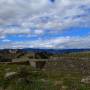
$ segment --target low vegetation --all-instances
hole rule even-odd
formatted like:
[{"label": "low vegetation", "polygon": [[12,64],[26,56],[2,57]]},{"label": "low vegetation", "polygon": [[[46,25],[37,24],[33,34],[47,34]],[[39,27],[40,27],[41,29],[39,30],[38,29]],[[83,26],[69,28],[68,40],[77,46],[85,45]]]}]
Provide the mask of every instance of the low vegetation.
[{"label": "low vegetation", "polygon": [[[12,62],[12,59],[16,60],[26,60],[27,58],[30,59],[41,59],[46,58],[44,59],[54,58],[58,58],[59,61],[51,61],[53,62],[48,61],[46,62],[44,68],[43,66],[42,70],[37,68],[32,68],[29,64],[23,65],[16,63],[18,64],[13,63],[15,64],[0,63],[0,90],[90,90],[90,62],[89,60],[90,56],[90,52],[83,52],[73,53],[57,54],[39,53],[33,53],[15,52],[12,53],[7,51],[3,52],[3,54],[1,51],[0,56],[0,61],[3,62]],[[63,57],[65,58],[62,59],[59,59],[59,58]],[[68,59],[71,58],[72,58],[72,57],[76,59]],[[83,58],[83,60],[78,59],[80,58]],[[66,61],[66,59],[63,59],[66,58],[69,57]]]},{"label": "low vegetation", "polygon": [[78,61],[72,60],[67,60],[69,61],[62,60],[59,62],[47,62],[45,66],[42,70],[33,68],[29,65],[18,65],[16,64],[12,65],[4,64],[0,65],[0,89],[3,90],[90,90],[90,61],[83,61],[85,62],[81,61],[77,60]]}]

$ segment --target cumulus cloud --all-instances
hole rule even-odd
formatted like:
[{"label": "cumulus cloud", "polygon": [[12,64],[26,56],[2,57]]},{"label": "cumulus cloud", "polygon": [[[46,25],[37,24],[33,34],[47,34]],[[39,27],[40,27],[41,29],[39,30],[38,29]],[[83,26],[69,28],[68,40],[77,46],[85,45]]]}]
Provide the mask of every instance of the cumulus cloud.
[{"label": "cumulus cloud", "polygon": [[[77,48],[90,48],[90,38],[89,40],[90,36],[85,37],[87,36],[83,37],[85,38],[81,37],[73,37],[67,36],[65,37],[60,37],[44,40],[44,41],[39,39],[39,40],[32,41],[28,42],[29,41],[22,42],[24,41],[18,42],[20,41],[16,42],[12,42],[8,40],[4,40],[6,43],[4,43],[4,44],[0,46],[1,49],[6,48],[14,48],[12,49],[21,48],[28,48],[26,47],[33,48],[48,48],[59,49],[57,48],[61,49],[65,48],[63,49],[67,48],[65,49],[70,48],[68,49]],[[6,42],[8,41],[9,43]]]},{"label": "cumulus cloud", "polygon": [[[25,36],[32,36],[36,35],[41,36],[45,33],[52,34],[64,32],[64,30],[66,30],[71,27],[90,27],[90,0],[54,0],[56,1],[52,3],[50,0],[0,0],[0,41],[4,36],[4,38],[8,35],[14,35],[18,34],[19,36],[25,34],[27,35]],[[50,41],[48,45],[48,42],[45,40],[44,42],[37,39],[34,45],[31,41],[29,42],[24,44],[22,41],[22,45],[19,44],[17,39],[17,42],[12,41],[11,46],[16,47],[28,47],[28,46],[35,47],[38,45],[40,45],[40,47],[54,47],[63,48],[67,47],[67,49],[70,45],[72,46],[79,47],[80,41],[80,40],[82,41],[84,39],[79,39],[78,43],[73,39],[68,38],[70,37],[60,38],[60,41],[58,37],[51,40]],[[63,43],[62,45],[60,44],[59,46],[59,43]],[[69,41],[71,42],[67,44],[66,42],[70,42]],[[49,32],[46,31],[49,30]],[[84,42],[86,42],[85,39]],[[4,47],[6,47],[5,44]],[[37,44],[40,43],[42,44]],[[30,45],[32,44],[33,46]],[[88,44],[87,47],[89,46]],[[42,42],[44,43],[41,43]]]},{"label": "cumulus cloud", "polygon": [[12,40],[7,39],[3,39],[2,42],[10,42]]}]

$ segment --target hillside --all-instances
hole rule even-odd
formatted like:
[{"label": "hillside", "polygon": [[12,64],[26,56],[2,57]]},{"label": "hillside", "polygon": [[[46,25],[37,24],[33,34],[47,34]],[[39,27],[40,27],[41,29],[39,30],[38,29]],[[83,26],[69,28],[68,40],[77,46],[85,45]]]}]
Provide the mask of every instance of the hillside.
[{"label": "hillside", "polygon": [[46,61],[45,65],[41,69],[39,68],[35,68],[31,67],[29,63],[27,64],[24,63],[22,64],[15,63],[13,64],[0,63],[0,90],[90,90],[90,55],[90,51],[84,50],[86,51],[71,52],[73,51],[68,52],[67,50],[63,53],[53,53],[53,54],[45,52],[46,51],[40,52],[16,50],[1,50],[0,53],[0,62],[12,62],[14,59],[14,62],[20,60],[21,60],[20,62],[26,61],[27,59],[32,60],[34,59],[39,60],[37,59],[44,60],[42,59],[50,60],[54,59],[54,61]]},{"label": "hillside", "polygon": [[65,50],[61,51],[63,50],[59,51],[59,53],[55,53],[54,51],[50,50],[51,51],[54,53],[51,53],[46,50],[44,52],[43,50],[39,51],[36,49],[34,49],[38,51],[32,51],[34,50],[29,51],[29,49],[27,50],[28,49],[23,50],[25,49],[18,50],[20,49],[13,49],[15,50],[9,49],[5,50],[7,49],[4,50],[0,50],[0,61],[3,62],[10,62],[14,59],[20,59],[20,57],[23,61],[23,59],[26,60],[27,58],[30,59],[50,59],[51,57],[51,59],[64,57],[65,58],[73,58],[71,57],[76,58],[86,58],[84,59],[88,58],[86,59],[90,58],[90,53],[89,49],[87,50],[88,49],[84,50],[86,49],[82,50],[73,50],[75,51],[71,50]]},{"label": "hillside", "polygon": [[[74,60],[60,60],[60,62],[47,62],[43,69],[41,70],[33,68],[29,65],[21,65],[13,64],[15,65],[1,64],[0,67],[0,86],[1,90],[90,90],[90,61]],[[15,73],[15,72],[19,74],[10,75],[10,73]],[[4,78],[8,75],[9,75],[8,78]],[[23,67],[25,68],[22,68]]]}]

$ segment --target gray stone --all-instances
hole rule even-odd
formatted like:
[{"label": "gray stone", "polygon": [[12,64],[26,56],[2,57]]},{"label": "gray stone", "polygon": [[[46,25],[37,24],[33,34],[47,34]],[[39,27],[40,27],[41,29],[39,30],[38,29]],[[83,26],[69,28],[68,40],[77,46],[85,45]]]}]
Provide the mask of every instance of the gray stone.
[{"label": "gray stone", "polygon": [[16,72],[8,72],[5,74],[5,78],[8,79],[12,78],[18,73]]},{"label": "gray stone", "polygon": [[90,84],[90,76],[87,77],[82,79],[81,82],[86,84]]}]

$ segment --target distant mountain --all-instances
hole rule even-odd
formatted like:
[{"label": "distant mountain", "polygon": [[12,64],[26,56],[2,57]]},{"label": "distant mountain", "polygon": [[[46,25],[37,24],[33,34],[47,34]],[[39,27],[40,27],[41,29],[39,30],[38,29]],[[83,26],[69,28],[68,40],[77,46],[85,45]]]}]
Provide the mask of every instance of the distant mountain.
[{"label": "distant mountain", "polygon": [[83,52],[87,51],[85,52],[90,51],[90,49],[45,49],[31,48],[24,48],[22,49],[6,49],[0,50],[0,51],[4,51],[15,50],[22,52],[35,52],[36,53],[45,52],[53,54],[61,54],[65,53],[78,52]]},{"label": "distant mountain", "polygon": [[24,48],[26,49],[21,49],[21,51],[30,52],[45,52],[55,54],[60,54],[58,53],[62,54],[65,53],[78,52],[90,51],[90,49],[36,49],[28,48]]}]

